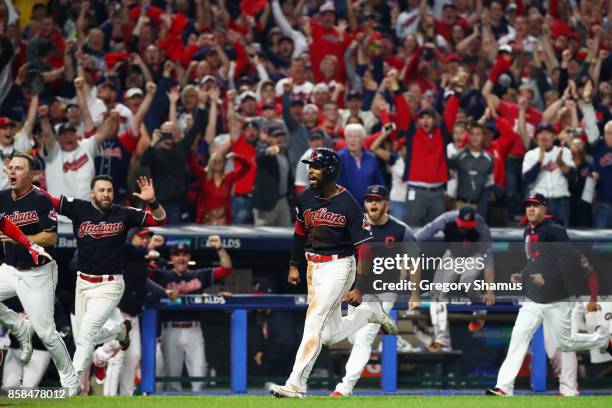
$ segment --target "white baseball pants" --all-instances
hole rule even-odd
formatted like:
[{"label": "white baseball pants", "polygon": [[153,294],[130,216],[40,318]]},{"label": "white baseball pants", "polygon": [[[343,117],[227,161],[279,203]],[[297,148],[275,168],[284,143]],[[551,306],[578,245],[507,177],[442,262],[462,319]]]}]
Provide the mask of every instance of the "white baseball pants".
[{"label": "white baseball pants", "polygon": [[558,348],[549,325],[545,321],[543,326],[544,334],[544,343],[547,355],[553,368],[558,375],[559,383],[559,392],[564,396],[575,396],[579,395],[577,379],[577,358],[575,352],[563,352]]},{"label": "white baseball pants", "polygon": [[122,312],[116,307],[104,327],[111,327],[126,320],[130,320],[132,327],[130,334],[130,347],[123,352],[119,343],[116,339],[106,343],[96,349],[93,356],[93,362],[96,366],[101,367],[106,366],[106,377],[104,383],[104,396],[129,395],[134,395],[135,387],[134,379],[140,363],[141,353],[141,344],[139,322],[138,318]]},{"label": "white baseball pants", "polygon": [[30,362],[24,365],[19,358],[20,351],[17,349],[9,348],[5,356],[3,372],[2,387],[4,389],[12,387],[38,387],[38,386],[50,363],[51,356],[48,351],[34,350]]},{"label": "white baseball pants", "polygon": [[[162,325],[162,338],[161,345],[164,362],[165,376],[181,377],[184,363],[189,377],[202,377],[206,375],[207,364],[205,354],[205,343],[200,323],[193,321],[190,328],[171,327],[173,322],[167,322]],[[183,391],[180,382],[171,382],[166,384],[166,390],[171,391]],[[201,391],[203,387],[203,382],[191,382],[192,391]]]},{"label": "white baseball pants", "polygon": [[555,342],[561,351],[565,352],[586,350],[597,347],[599,348],[606,347],[609,341],[609,335],[606,330],[585,334],[573,331],[571,317],[574,302],[569,299],[550,303],[539,303],[528,301],[523,304],[518,313],[513,330],[507,355],[499,371],[496,386],[512,396],[515,378],[519,371],[533,335],[540,325],[545,322],[549,327]]},{"label": "white baseball pants", "polygon": [[[341,382],[336,386],[336,390],[344,395],[351,395],[354,388],[370,358],[372,346],[380,330],[380,324],[372,323],[368,323],[347,339],[353,344],[351,352],[346,364],[346,373]],[[382,302],[384,311],[388,314],[393,308],[397,295],[389,293],[384,296],[385,301]],[[348,314],[354,313],[356,307],[348,306]],[[389,301],[392,297],[393,301]]]},{"label": "white baseball pants", "polygon": [[0,321],[14,333],[21,333],[28,328],[24,319],[5,305],[1,301],[12,297],[18,296],[32,327],[50,354],[58,371],[62,387],[75,388],[79,381],[65,345],[58,333],[55,326],[54,315],[55,292],[58,276],[57,263],[54,261],[47,264],[24,271],[20,271],[6,264],[0,266]]},{"label": "white baseball pants", "polygon": [[119,324],[110,329],[103,327],[121,299],[124,289],[124,283],[122,275],[114,275],[114,280],[97,283],[93,283],[77,277],[75,297],[75,319],[77,332],[75,333],[76,343],[76,349],[73,361],[79,379],[90,364],[95,345],[117,339],[124,335],[124,326]]},{"label": "white baseball pants", "polygon": [[[448,347],[451,347],[451,339],[448,321],[448,312],[447,307],[448,303],[447,296],[442,293],[432,293],[431,295],[433,300],[430,306],[430,315],[434,331],[434,341]],[[480,274],[482,270],[477,268],[467,269],[461,274],[457,273],[454,269],[443,269],[441,268],[436,270],[434,277],[434,283],[453,283],[457,281],[464,283],[470,283],[475,281]],[[443,256],[442,262],[444,265],[446,259],[452,257],[451,253],[448,249]],[[475,300],[477,296],[476,292],[470,291],[469,296]],[[482,255],[475,254],[474,257]]]},{"label": "white baseball pants", "polygon": [[355,257],[347,257],[327,262],[315,263],[309,262],[309,267],[312,271],[312,280],[311,299],[306,315],[303,337],[297,353],[293,369],[286,384],[304,392],[307,390],[307,380],[323,345],[332,345],[351,335],[366,325],[374,310],[368,302],[364,301],[352,314],[342,317],[341,302],[343,296],[347,293],[355,279],[356,267]]}]

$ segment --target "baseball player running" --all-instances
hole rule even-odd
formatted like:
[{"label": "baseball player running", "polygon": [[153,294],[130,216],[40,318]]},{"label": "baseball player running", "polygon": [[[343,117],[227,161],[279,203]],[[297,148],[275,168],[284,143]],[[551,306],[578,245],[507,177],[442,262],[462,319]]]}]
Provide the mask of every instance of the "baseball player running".
[{"label": "baseball player running", "polygon": [[[50,354],[58,370],[62,386],[67,388],[70,396],[76,395],[80,388],[79,382],[65,345],[55,328],[54,313],[55,289],[58,278],[57,264],[43,248],[52,248],[57,242],[57,215],[49,199],[32,185],[33,171],[36,165],[32,157],[22,153],[16,153],[6,169],[9,176],[9,190],[0,191],[0,207],[4,213],[0,220],[0,224],[5,251],[5,262],[0,268],[0,301],[17,296],[30,319],[26,320],[0,302],[0,320],[16,337],[21,348],[20,359],[24,364],[29,362],[33,353],[32,336],[34,330]],[[39,261],[41,254],[43,258]]]},{"label": "baseball player running", "polygon": [[124,289],[123,273],[125,243],[128,230],[133,227],[162,225],[166,220],[165,210],[156,200],[152,181],[143,176],[136,181],[141,193],[133,194],[148,204],[153,214],[137,209],[114,204],[114,194],[112,177],[100,174],[91,180],[91,202],[62,196],[59,199],[51,196],[54,206],[58,212],[72,220],[74,235],[77,241],[78,257],[77,261],[78,267],[75,297],[76,349],[73,361],[79,379],[89,365],[95,345],[115,339],[120,341],[124,350],[129,346],[129,333],[132,324],[127,320],[110,330],[103,326],[121,299]]},{"label": "baseball player running", "polygon": [[[404,223],[389,215],[389,194],[387,188],[381,185],[374,185],[369,187],[364,198],[364,205],[367,219],[371,226],[373,238],[372,242],[385,243],[386,248],[391,249],[397,244],[405,242],[417,242],[410,228]],[[349,338],[353,346],[346,365],[346,373],[341,383],[337,384],[335,391],[329,395],[333,396],[347,396],[351,395],[355,385],[359,379],[364,368],[369,360],[373,343],[380,329],[380,324],[368,323]],[[376,295],[382,303],[385,313],[389,312],[393,307],[397,297],[397,293],[383,293]],[[419,291],[412,292],[409,310],[419,307]],[[416,282],[421,278],[416,272],[411,275],[411,280]],[[349,313],[354,312],[354,306],[349,306]],[[389,276],[385,276],[385,281],[391,281]],[[397,281],[402,278],[397,276]],[[401,250],[397,246],[396,251]]]},{"label": "baseball player running", "polygon": [[[308,274],[312,276],[312,285],[303,336],[291,374],[285,385],[270,385],[270,392],[277,397],[305,398],[308,377],[323,345],[331,345],[349,336],[369,323],[381,324],[384,330],[392,334],[397,334],[397,328],[392,318],[384,312],[381,302],[376,297],[370,302],[361,302],[361,288],[366,274],[362,270],[364,260],[369,257],[369,242],[372,238],[371,228],[355,199],[342,187],[336,184],[340,168],[340,159],[334,150],[323,148],[313,150],[309,160],[304,161],[308,166],[309,187],[298,197],[297,218],[294,234],[288,282],[295,285],[300,281],[298,267],[305,255],[308,262]],[[342,317],[341,301],[344,296],[349,304],[358,305],[350,315]],[[353,254],[356,249],[360,255],[358,266]],[[355,288],[350,290],[354,282]]]},{"label": "baseball player running", "polygon": [[578,254],[574,253],[569,245],[558,246],[552,243],[569,242],[566,230],[558,221],[546,214],[547,199],[541,194],[532,192],[524,202],[526,216],[529,223],[524,232],[525,247],[527,258],[527,266],[519,273],[512,275],[512,282],[523,282],[528,300],[524,302],[518,313],[512,333],[507,355],[499,371],[496,386],[487,390],[486,395],[509,396],[513,395],[514,381],[522,364],[531,339],[542,322],[547,324],[560,350],[564,352],[587,350],[593,348],[608,348],[608,352],[612,352],[608,328],[600,326],[596,332],[585,334],[572,329],[571,313],[574,303],[569,295],[573,289],[566,284],[576,273]]},{"label": "baseball player running", "polygon": [[[484,278],[487,283],[494,283],[493,256],[491,250],[491,234],[486,222],[476,211],[473,207],[466,205],[455,211],[450,211],[443,214],[417,231],[416,237],[419,242],[432,240],[436,233],[443,231],[445,241],[450,246],[443,255],[442,266],[447,257],[481,257],[485,259]],[[429,351],[447,351],[451,349],[451,343],[450,332],[448,323],[447,298],[443,293],[431,293],[432,303],[430,307],[430,314],[434,331],[434,343],[427,347]],[[441,267],[435,271],[434,283],[469,282],[475,281],[481,273],[481,269],[474,267],[460,273],[455,269],[445,269]],[[486,291],[482,300],[487,306],[495,303],[494,291]],[[469,324],[469,331],[478,331],[485,322],[476,320]],[[467,296],[475,300],[480,300],[480,295],[470,291]]]}]

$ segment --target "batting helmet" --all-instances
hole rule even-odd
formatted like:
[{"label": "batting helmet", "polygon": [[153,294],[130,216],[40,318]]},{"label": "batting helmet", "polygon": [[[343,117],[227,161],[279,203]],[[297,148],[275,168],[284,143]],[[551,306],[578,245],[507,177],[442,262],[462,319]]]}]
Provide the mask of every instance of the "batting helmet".
[{"label": "batting helmet", "polygon": [[331,178],[336,179],[340,172],[341,162],[339,157],[335,151],[329,148],[318,148],[313,150],[309,159],[302,160],[303,163],[321,168],[326,178]]}]

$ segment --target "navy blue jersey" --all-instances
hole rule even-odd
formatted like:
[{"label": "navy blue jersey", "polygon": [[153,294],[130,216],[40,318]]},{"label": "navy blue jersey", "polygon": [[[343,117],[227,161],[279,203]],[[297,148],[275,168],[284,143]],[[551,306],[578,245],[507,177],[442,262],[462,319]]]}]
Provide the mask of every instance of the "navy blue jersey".
[{"label": "navy blue jersey", "polygon": [[371,224],[371,230],[373,237],[373,242],[381,242],[389,246],[393,243],[398,242],[417,242],[416,238],[410,228],[403,222],[391,216],[390,215],[388,221],[384,224],[381,225]]},{"label": "navy blue jersey", "polygon": [[[50,199],[36,188],[32,187],[29,191],[16,198],[13,197],[11,190],[0,191],[0,209],[5,217],[14,223],[26,235],[33,235],[43,232],[57,232],[57,215]],[[35,267],[31,256],[26,248],[17,244],[5,244],[4,246],[6,255],[5,260],[6,263],[20,269],[29,269]],[[47,252],[53,257],[52,247],[48,247]],[[42,264],[50,262],[41,257]]]},{"label": "navy blue jersey", "polygon": [[[172,269],[154,269],[150,277],[153,281],[166,289],[175,291],[178,295],[193,294],[202,294],[205,288],[212,286],[214,283],[214,267],[189,270],[180,275]],[[171,312],[164,312],[160,313],[160,321],[199,321],[202,317],[201,311],[182,311],[181,313]]]},{"label": "navy blue jersey", "polygon": [[130,228],[143,226],[146,218],[146,211],[114,204],[106,211],[101,211],[93,206],[92,202],[62,196],[60,200],[59,213],[66,216],[72,220],[74,237],[77,239],[78,257],[77,265],[78,271],[92,275],[121,274],[124,266],[124,256],[127,233]]},{"label": "navy blue jersey", "polygon": [[322,199],[310,188],[305,189],[299,197],[296,209],[298,222],[307,238],[304,251],[319,254],[349,256],[353,255],[355,246],[368,241],[372,239],[371,227],[357,202],[345,188],[339,187],[338,193],[328,199]]},{"label": "navy blue jersey", "polygon": [[215,268],[212,267],[208,268],[202,268],[193,270],[189,270],[182,274],[179,274],[173,270],[167,269],[157,269],[153,271],[153,276],[151,277],[154,281],[168,290],[172,290],[181,295],[190,294],[202,294],[204,289],[214,284],[214,274]]}]

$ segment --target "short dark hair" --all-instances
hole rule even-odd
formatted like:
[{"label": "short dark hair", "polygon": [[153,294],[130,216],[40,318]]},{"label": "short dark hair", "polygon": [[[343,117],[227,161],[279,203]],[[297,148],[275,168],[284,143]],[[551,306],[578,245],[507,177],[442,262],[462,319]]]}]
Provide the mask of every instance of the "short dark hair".
[{"label": "short dark hair", "polygon": [[22,158],[26,160],[28,164],[29,170],[33,171],[37,169],[37,164],[34,158],[31,156],[25,153],[21,152],[16,152],[13,154],[13,158]]},{"label": "short dark hair", "polygon": [[107,175],[98,175],[93,178],[90,184],[90,188],[92,191],[97,181],[107,181],[113,184],[113,180],[111,176]]},{"label": "short dark hair", "polygon": [[480,123],[475,121],[470,124],[469,128],[470,132],[471,130],[477,128],[481,130],[483,132],[485,132],[486,128]]}]

